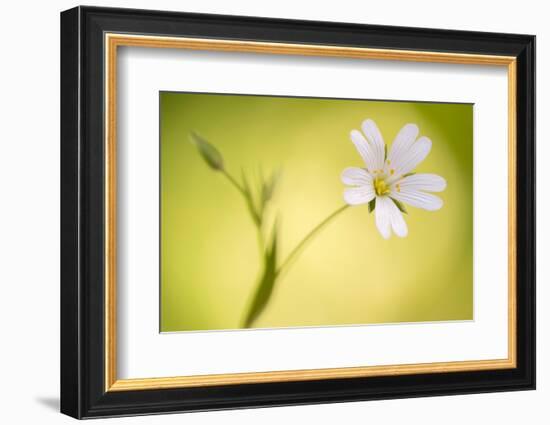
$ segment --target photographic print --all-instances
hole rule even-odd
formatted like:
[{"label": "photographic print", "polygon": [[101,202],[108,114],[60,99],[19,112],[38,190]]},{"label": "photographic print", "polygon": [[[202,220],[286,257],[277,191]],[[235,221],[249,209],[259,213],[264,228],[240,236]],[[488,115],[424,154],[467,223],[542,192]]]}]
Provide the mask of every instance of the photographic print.
[{"label": "photographic print", "polygon": [[407,323],[473,320],[473,104],[172,92],[160,92],[160,331],[165,332]]}]

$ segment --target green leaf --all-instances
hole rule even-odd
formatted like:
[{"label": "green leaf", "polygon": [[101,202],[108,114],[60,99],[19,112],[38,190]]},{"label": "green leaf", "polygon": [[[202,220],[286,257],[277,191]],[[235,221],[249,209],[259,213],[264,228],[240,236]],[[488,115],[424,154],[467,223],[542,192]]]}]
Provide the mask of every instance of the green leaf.
[{"label": "green leaf", "polygon": [[205,161],[212,169],[217,170],[222,170],[224,165],[222,156],[218,150],[214,146],[208,142],[203,138],[196,133],[192,132],[190,138],[192,144],[196,146],[200,154]]},{"label": "green leaf", "polygon": [[265,307],[268,303],[272,294],[278,277],[277,272],[278,228],[277,223],[275,223],[272,234],[272,237],[266,248],[263,258],[263,268],[256,291],[249,308],[244,319],[243,327],[247,328],[251,327],[253,323],[263,311]]},{"label": "green leaf", "polygon": [[390,198],[395,204],[400,211],[405,214],[408,214],[406,209],[403,203],[393,198]]},{"label": "green leaf", "polygon": [[373,198],[368,204],[368,209],[369,213],[373,213],[371,212],[374,211],[375,207],[376,198]]},{"label": "green leaf", "polygon": [[280,171],[274,171],[266,181],[263,181],[263,177],[262,179],[261,196],[263,205],[264,205],[271,200],[280,176]]}]

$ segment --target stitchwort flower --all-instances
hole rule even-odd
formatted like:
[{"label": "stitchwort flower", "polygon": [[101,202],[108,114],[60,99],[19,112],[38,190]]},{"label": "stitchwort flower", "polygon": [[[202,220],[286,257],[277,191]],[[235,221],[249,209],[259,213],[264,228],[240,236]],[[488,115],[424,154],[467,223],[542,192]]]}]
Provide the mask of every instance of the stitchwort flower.
[{"label": "stitchwort flower", "polygon": [[439,197],[427,192],[439,192],[445,190],[446,182],[441,176],[433,174],[414,174],[414,170],[430,153],[432,142],[426,137],[418,138],[419,130],[416,124],[406,124],[398,133],[389,151],[377,126],[370,118],[362,122],[361,131],[351,130],[350,137],[365,164],[364,168],[354,167],[346,168],[341,175],[342,182],[349,187],[344,190],[344,200],[349,206],[368,204],[370,212],[374,210],[376,226],[383,238],[388,239],[393,231],[399,237],[407,237],[408,229],[403,216],[406,211],[404,204],[430,211],[438,210],[443,206],[443,202]]}]

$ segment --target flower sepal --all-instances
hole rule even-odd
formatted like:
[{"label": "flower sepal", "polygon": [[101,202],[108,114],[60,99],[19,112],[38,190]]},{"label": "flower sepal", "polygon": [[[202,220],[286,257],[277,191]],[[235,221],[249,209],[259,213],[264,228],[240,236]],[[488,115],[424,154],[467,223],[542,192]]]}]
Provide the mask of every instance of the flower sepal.
[{"label": "flower sepal", "polygon": [[200,136],[196,133],[192,132],[190,136],[191,143],[196,146],[201,156],[210,167],[215,170],[223,170],[224,166],[223,158],[219,151],[215,147]]}]

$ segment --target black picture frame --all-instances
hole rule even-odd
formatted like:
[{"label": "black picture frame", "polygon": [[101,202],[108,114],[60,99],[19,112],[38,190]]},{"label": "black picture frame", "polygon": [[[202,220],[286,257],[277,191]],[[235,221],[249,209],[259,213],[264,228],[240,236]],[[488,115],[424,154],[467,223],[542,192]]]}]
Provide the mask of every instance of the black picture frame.
[{"label": "black picture frame", "polygon": [[[535,389],[535,37],[530,35],[504,34],[321,22],[91,7],[77,7],[61,13],[61,412],[76,418],[82,418],[321,403]],[[288,43],[513,56],[517,58],[517,182],[517,339],[517,368],[510,369],[286,382],[131,391],[105,392],[104,261],[104,119],[104,36],[106,32],[129,33]]]}]

